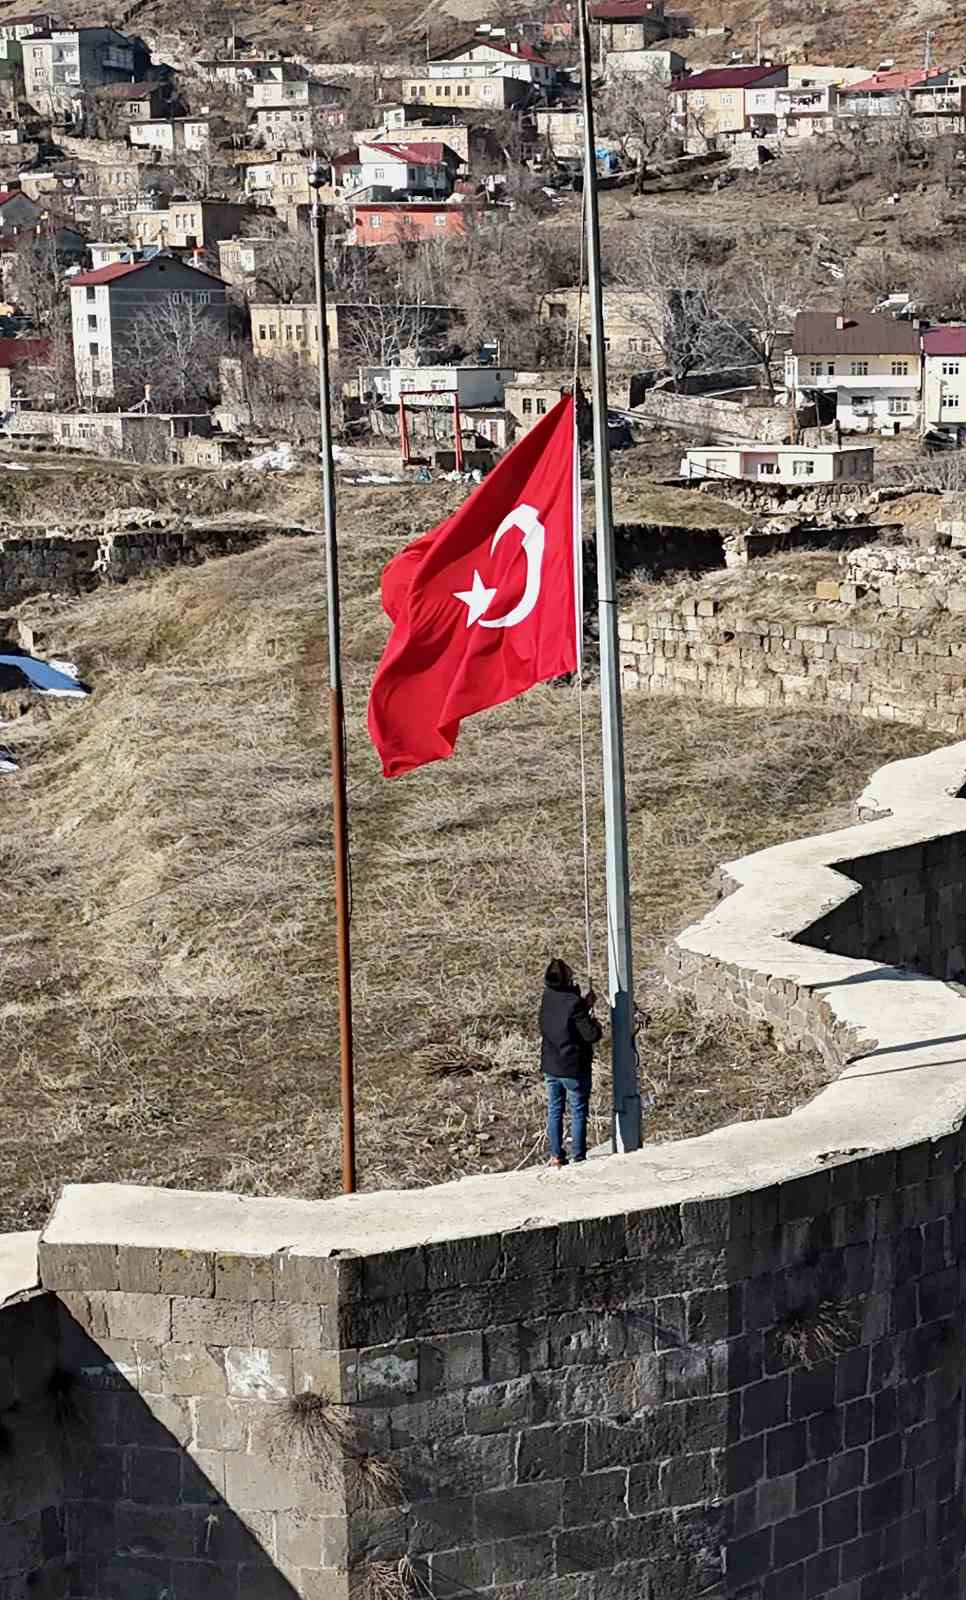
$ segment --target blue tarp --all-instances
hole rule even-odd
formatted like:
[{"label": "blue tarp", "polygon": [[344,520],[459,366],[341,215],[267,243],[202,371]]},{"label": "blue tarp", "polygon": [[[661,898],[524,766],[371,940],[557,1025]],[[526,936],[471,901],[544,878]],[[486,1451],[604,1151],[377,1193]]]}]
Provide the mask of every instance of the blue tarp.
[{"label": "blue tarp", "polygon": [[23,654],[5,655],[0,655],[0,691],[27,689],[41,693],[59,696],[86,697],[90,691],[75,678],[55,668],[45,661]]}]

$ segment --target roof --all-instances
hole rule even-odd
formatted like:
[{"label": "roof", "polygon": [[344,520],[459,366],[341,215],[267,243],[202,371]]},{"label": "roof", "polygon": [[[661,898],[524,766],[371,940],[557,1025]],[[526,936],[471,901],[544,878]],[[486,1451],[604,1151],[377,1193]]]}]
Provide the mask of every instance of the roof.
[{"label": "roof", "polygon": [[48,338],[19,338],[7,337],[0,339],[0,368],[9,368],[19,365],[35,363],[40,364],[47,358],[51,350],[52,340]]},{"label": "roof", "polygon": [[895,93],[942,78],[948,77],[947,69],[938,68],[927,72],[923,69],[903,71],[898,70],[874,73],[869,77],[845,86],[847,93]]},{"label": "roof", "polygon": [[[792,346],[793,354],[835,354],[858,355],[887,354],[918,355],[920,348],[920,336],[918,327],[890,316],[870,313],[801,312],[795,318]],[[837,328],[837,320],[844,320],[844,328]]]},{"label": "roof", "polygon": [[117,83],[98,86],[95,92],[98,97],[122,100],[131,100],[147,98],[153,94],[162,90],[162,84],[157,81],[142,81],[135,83]]},{"label": "roof", "polygon": [[378,142],[364,141],[366,148],[376,150],[385,155],[415,165],[426,165],[444,163],[448,150],[450,155],[457,155],[441,141],[427,141],[420,143],[407,143],[382,141]]},{"label": "roof", "polygon": [[923,334],[922,342],[924,353],[928,356],[966,356],[966,325],[951,325],[931,328]]},{"label": "roof", "polygon": [[475,36],[448,51],[443,52],[433,59],[444,60],[451,60],[480,47],[489,47],[506,56],[544,65],[549,65],[543,54],[527,41],[521,39],[514,41],[513,45],[487,36]]},{"label": "roof", "polygon": [[680,91],[727,88],[744,88],[785,69],[779,64],[714,68],[672,79],[670,85],[671,90]]},{"label": "roof", "polygon": [[590,5],[590,15],[594,20],[632,21],[646,17],[650,13],[653,17],[655,8],[644,0],[599,0],[598,4]]},{"label": "roof", "polygon": [[459,215],[467,210],[475,209],[485,209],[484,201],[480,200],[457,203],[442,201],[399,201],[349,202],[350,208],[354,211],[372,212],[394,211],[404,214],[415,212],[433,212],[437,211]]},{"label": "roof", "polygon": [[28,200],[32,205],[36,206],[37,202],[33,200],[26,192],[19,188],[7,189],[8,188],[0,189],[0,206],[4,205],[13,199],[20,197]]},{"label": "roof", "polygon": [[154,267],[163,266],[166,261],[170,261],[184,270],[194,272],[217,283],[223,282],[215,275],[205,271],[180,258],[159,254],[144,260],[132,263],[118,262],[90,271],[77,274],[70,279],[70,287],[81,286],[85,287],[101,285],[112,282],[122,277]]}]

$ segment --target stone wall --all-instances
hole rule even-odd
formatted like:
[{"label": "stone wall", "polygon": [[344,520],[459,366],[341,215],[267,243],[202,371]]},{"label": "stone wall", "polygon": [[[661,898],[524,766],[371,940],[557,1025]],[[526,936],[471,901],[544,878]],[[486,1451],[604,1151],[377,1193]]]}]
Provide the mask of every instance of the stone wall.
[{"label": "stone wall", "polygon": [[788,438],[789,418],[787,411],[771,407],[749,407],[730,400],[717,399],[710,396],[685,395],[662,389],[650,389],[636,409],[642,419],[665,427],[704,431],[716,440],[751,439],[780,442]]},{"label": "stone wall", "polygon": [[[15,1600],[200,1600],[346,1600],[350,1593],[523,1600],[953,1600],[964,1553],[962,1506],[964,1289],[959,1266],[966,1240],[962,995],[938,979],[826,947],[829,915],[871,894],[865,927],[908,896],[898,929],[916,927],[915,896],[957,893],[966,827],[966,743],[881,770],[857,803],[865,825],[776,847],[723,867],[724,898],[668,952],[671,980],[707,1008],[767,1020],[789,1045],[810,1038],[839,1070],[830,1086],[786,1118],[750,1122],[563,1172],[535,1169],[398,1194],[367,1193],[326,1202],[263,1200],[106,1185],[65,1189],[39,1245],[39,1292],[30,1314],[58,1320],[56,1363],[60,1444],[39,1416],[0,1464],[0,1528],[30,1456],[57,1457],[27,1515],[47,1524],[50,1548],[18,1533]],[[0,1332],[19,1352],[51,1344],[32,1327],[9,1334],[18,1305],[0,1311]],[[324,1401],[325,1427],[305,1428],[304,1390]],[[893,962],[919,951],[914,940],[882,951]]]},{"label": "stone wall", "polygon": [[204,560],[249,550],[277,536],[301,536],[314,530],[253,524],[241,527],[165,528],[160,517],[128,531],[94,533],[73,537],[62,535],[0,537],[0,606],[13,606],[39,593],[74,594],[90,592],[104,583],[124,582],[175,567],[200,565]]},{"label": "stone wall", "polygon": [[59,1380],[56,1328],[57,1303],[51,1295],[25,1296],[0,1307],[0,1593],[4,1600],[59,1600],[65,1593],[65,1445],[64,1392]]},{"label": "stone wall", "polygon": [[687,694],[732,705],[762,707],[825,703],[851,709],[870,719],[921,725],[954,735],[966,732],[966,641],[901,631],[898,627],[851,621],[844,607],[841,621],[767,620],[767,609],[752,617],[745,606],[709,598],[686,599],[666,608],[635,612],[619,622],[622,680],[625,690],[661,694]]}]

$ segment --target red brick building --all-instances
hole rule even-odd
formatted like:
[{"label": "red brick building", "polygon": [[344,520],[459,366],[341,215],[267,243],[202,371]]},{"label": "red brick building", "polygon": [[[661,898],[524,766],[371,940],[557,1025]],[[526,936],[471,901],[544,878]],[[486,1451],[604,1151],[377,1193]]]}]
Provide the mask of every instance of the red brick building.
[{"label": "red brick building", "polygon": [[474,203],[448,204],[385,201],[359,204],[352,207],[354,226],[354,244],[364,246],[408,243],[436,239],[444,239],[463,236],[469,227],[477,224],[483,206]]}]

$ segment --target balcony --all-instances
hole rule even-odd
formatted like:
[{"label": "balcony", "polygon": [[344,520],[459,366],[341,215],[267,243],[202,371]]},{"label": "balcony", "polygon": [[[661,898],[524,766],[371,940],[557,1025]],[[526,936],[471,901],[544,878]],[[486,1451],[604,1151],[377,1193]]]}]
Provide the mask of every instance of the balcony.
[{"label": "balcony", "polygon": [[918,392],[920,385],[920,375],[918,369],[911,369],[907,375],[854,374],[850,372],[840,372],[833,375],[823,374],[819,376],[811,376],[806,367],[799,363],[797,387],[801,389],[813,389],[827,391],[839,389],[862,392],[869,390],[898,390]]}]

